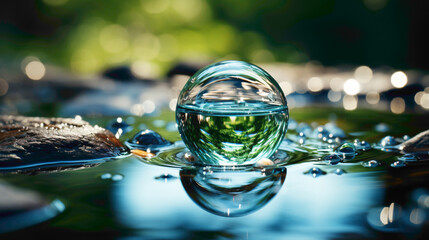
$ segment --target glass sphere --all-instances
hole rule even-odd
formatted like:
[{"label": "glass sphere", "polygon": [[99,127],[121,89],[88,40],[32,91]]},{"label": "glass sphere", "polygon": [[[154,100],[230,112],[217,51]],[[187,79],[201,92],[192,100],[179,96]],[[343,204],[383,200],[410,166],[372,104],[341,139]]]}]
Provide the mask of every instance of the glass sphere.
[{"label": "glass sphere", "polygon": [[176,119],[179,131],[184,142],[189,149],[202,163],[212,165],[227,165],[252,164],[263,158],[267,158],[275,152],[285,135],[288,121],[288,109],[286,99],[281,89],[275,80],[264,70],[254,65],[240,61],[223,61],[203,68],[190,78],[182,90],[178,99],[176,110]]}]

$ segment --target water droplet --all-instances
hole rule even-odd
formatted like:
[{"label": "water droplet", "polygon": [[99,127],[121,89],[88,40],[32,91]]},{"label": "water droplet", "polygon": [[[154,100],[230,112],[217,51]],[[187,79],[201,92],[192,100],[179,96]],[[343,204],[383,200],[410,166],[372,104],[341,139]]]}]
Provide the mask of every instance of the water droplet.
[{"label": "water droplet", "polygon": [[354,146],[355,146],[357,150],[366,151],[371,149],[371,145],[367,142],[363,140],[362,141],[358,139],[355,139],[354,142]]},{"label": "water droplet", "polygon": [[410,139],[411,137],[409,135],[405,135],[402,137],[404,141],[406,141]]},{"label": "water droplet", "polygon": [[166,182],[169,180],[177,179],[178,178],[170,174],[166,173],[165,173],[163,174],[162,174],[158,176],[155,177],[156,180],[164,180]]},{"label": "water droplet", "polygon": [[348,142],[346,142],[340,146],[335,150],[337,154],[345,160],[351,160],[355,157],[356,153],[356,148],[352,143]]},{"label": "water droplet", "polygon": [[147,151],[148,151],[148,149],[153,152],[159,150],[160,148],[168,146],[172,144],[172,143],[163,138],[163,137],[156,132],[155,132],[151,130],[148,129],[141,131],[135,135],[132,139],[125,142],[130,148],[135,149],[141,149]]},{"label": "water droplet", "polygon": [[285,162],[288,158],[288,154],[284,151],[280,150],[277,150],[270,158],[273,162],[277,164]]},{"label": "water droplet", "polygon": [[380,164],[378,161],[374,160],[371,160],[364,162],[361,164],[365,167],[367,167],[371,168],[379,166]]},{"label": "water droplet", "polygon": [[124,134],[131,131],[132,129],[133,128],[120,117],[119,117],[114,120],[110,122],[106,128],[110,131],[118,138],[123,134]]},{"label": "water droplet", "polygon": [[379,143],[379,148],[383,151],[388,151],[386,152],[393,151],[397,151],[399,146],[399,144],[395,138],[391,136],[387,136],[383,138],[382,138]]},{"label": "water droplet", "polygon": [[342,169],[338,169],[340,168],[337,169],[333,172],[337,175],[342,175],[346,173],[346,171]]},{"label": "water droplet", "polygon": [[406,162],[414,162],[418,161],[417,157],[413,154],[406,154],[400,157],[398,157],[398,160]]},{"label": "water droplet", "polygon": [[326,172],[325,172],[319,168],[315,167],[312,168],[307,172],[304,174],[308,174],[314,177],[315,178],[326,174]]},{"label": "water droplet", "polygon": [[336,154],[330,154],[325,156],[324,155],[323,160],[326,162],[332,165],[335,165],[339,163],[342,159]]},{"label": "water droplet", "polygon": [[391,164],[390,166],[394,168],[399,168],[404,167],[406,166],[406,162],[402,161],[396,161],[392,163]]},{"label": "water droplet", "polygon": [[288,119],[288,110],[285,96],[272,77],[262,69],[254,65],[238,61],[225,61],[208,66],[199,71],[190,79],[195,79],[195,82],[188,81],[182,90],[178,99],[176,111],[176,119],[181,136],[185,144],[197,159],[206,164],[221,165],[252,164],[273,154],[281,143],[286,132]]},{"label": "water droplet", "polygon": [[111,178],[112,181],[119,181],[123,180],[124,176],[121,174],[114,174]]},{"label": "water droplet", "polygon": [[107,179],[111,179],[112,175],[113,174],[107,173],[105,173],[101,175],[100,178],[104,180]]}]

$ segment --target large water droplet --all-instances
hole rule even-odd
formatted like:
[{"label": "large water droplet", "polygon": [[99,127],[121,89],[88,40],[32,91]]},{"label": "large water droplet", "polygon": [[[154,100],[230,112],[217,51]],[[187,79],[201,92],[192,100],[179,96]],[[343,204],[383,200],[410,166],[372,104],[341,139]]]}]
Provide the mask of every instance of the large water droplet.
[{"label": "large water droplet", "polygon": [[348,142],[346,142],[340,146],[335,150],[337,154],[345,160],[351,160],[355,157],[356,153],[356,148],[352,143]]},{"label": "large water droplet", "polygon": [[238,61],[224,61],[205,67],[192,76],[182,90],[178,99],[176,110],[176,118],[179,131],[184,142],[191,152],[201,161],[206,164],[221,165],[252,164],[273,154],[280,144],[286,132],[288,119],[288,110],[285,96],[277,83],[267,72],[254,65]]},{"label": "large water droplet", "polygon": [[172,143],[163,138],[163,137],[156,132],[155,132],[149,129],[138,132],[131,140],[125,141],[126,145],[133,149],[141,149],[147,151],[149,148],[149,151],[153,152],[158,150],[161,148],[171,145]]}]

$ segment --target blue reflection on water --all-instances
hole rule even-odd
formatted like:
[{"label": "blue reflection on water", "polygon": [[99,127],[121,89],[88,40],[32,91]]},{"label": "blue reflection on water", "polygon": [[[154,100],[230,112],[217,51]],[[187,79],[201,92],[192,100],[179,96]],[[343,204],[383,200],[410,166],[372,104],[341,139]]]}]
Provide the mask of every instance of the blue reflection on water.
[{"label": "blue reflection on water", "polygon": [[155,177],[164,174],[179,175],[179,169],[168,168],[144,164],[136,160],[131,164],[123,164],[124,169],[119,170],[127,176],[124,180],[114,186],[113,195],[113,207],[115,216],[118,222],[128,228],[136,230],[136,235],[146,235],[139,230],[150,230],[151,234],[166,239],[178,238],[194,231],[201,231],[205,232],[216,231],[231,234],[232,238],[240,239],[248,237],[250,239],[284,239],[288,237],[295,239],[304,239],[311,236],[318,236],[318,239],[328,239],[339,234],[356,234],[360,236],[369,235],[366,223],[366,213],[372,207],[380,204],[382,197],[382,181],[376,177],[377,173],[352,173],[339,176],[331,172],[320,178],[310,178],[302,173],[314,166],[311,162],[288,166],[288,176],[285,185],[270,202],[257,211],[245,216],[234,218],[221,217],[210,213],[202,209],[193,202],[181,185],[181,181],[155,181]]}]

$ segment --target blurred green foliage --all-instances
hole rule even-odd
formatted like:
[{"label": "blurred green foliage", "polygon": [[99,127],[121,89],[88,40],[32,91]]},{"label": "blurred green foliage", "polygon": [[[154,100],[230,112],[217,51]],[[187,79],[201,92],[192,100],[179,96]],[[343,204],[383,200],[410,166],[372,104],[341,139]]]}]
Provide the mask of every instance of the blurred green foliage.
[{"label": "blurred green foliage", "polygon": [[406,8],[400,2],[384,0],[325,1],[311,0],[300,1],[296,0],[251,1],[243,0],[137,0],[119,1],[107,0],[103,1],[89,0],[25,0],[3,4],[0,20],[0,58],[18,62],[29,55],[38,57],[45,62],[64,67],[80,73],[93,73],[111,66],[129,64],[161,74],[177,61],[192,61],[201,62],[225,59],[235,59],[257,62],[281,61],[295,63],[317,60],[327,65],[349,63],[355,64],[403,66],[406,62],[407,28],[408,24]]}]

